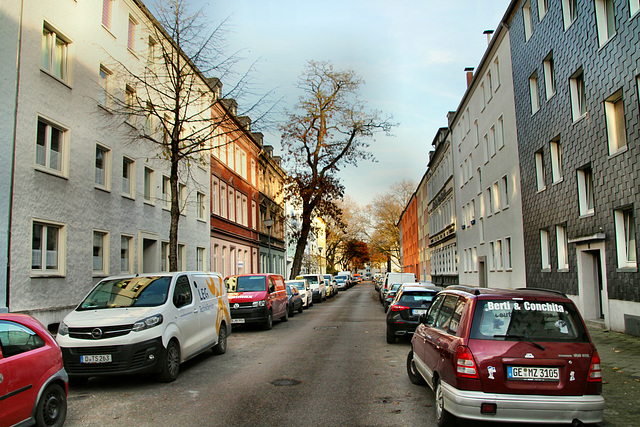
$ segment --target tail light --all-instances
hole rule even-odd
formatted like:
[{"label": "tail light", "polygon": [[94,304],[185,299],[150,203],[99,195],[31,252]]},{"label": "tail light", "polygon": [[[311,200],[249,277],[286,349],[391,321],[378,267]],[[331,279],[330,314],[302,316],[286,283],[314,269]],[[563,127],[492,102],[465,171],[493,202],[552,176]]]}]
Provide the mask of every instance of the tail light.
[{"label": "tail light", "polygon": [[588,379],[587,377],[588,382],[602,382],[602,375],[599,355],[597,351],[594,351],[591,362],[589,370]]},{"label": "tail light", "polygon": [[399,305],[395,304],[397,305],[392,305],[390,308],[390,310],[395,312],[398,311],[409,310],[410,308],[406,306]]},{"label": "tail light", "polygon": [[457,347],[456,352],[456,376],[459,377],[466,378],[479,379],[478,371],[476,365],[473,355],[471,351],[468,347],[462,345]]}]

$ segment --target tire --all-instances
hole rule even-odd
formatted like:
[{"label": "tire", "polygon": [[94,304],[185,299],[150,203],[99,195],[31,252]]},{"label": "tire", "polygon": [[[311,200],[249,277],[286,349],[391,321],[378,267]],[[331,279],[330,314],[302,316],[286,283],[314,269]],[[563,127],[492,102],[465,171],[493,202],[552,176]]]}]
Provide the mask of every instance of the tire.
[{"label": "tire", "polygon": [[285,311],[284,317],[283,315],[281,318],[281,322],[287,322],[289,319],[289,308],[287,307]]},{"label": "tire", "polygon": [[303,308],[302,304],[301,304],[298,310],[298,313],[303,313]]},{"label": "tire", "polygon": [[172,382],[177,378],[179,370],[180,362],[180,350],[179,346],[175,340],[171,340],[168,345],[165,354],[162,370],[158,377],[160,381],[165,382]]},{"label": "tire", "polygon": [[263,325],[263,329],[266,330],[271,330],[273,326],[273,313],[269,310],[267,318],[264,323]]},{"label": "tire", "polygon": [[295,315],[294,305],[293,303],[290,307],[289,312],[289,317],[294,317]]},{"label": "tire", "polygon": [[407,360],[407,373],[410,380],[412,384],[419,385],[425,385],[426,383],[424,379],[421,375],[417,370],[415,366],[415,362],[413,360],[413,352],[412,350],[408,353]]},{"label": "tire", "polygon": [[388,344],[395,344],[396,342],[396,338],[394,333],[388,327],[387,329],[386,336],[386,340]]},{"label": "tire", "polygon": [[50,384],[43,392],[38,402],[35,415],[36,423],[37,427],[54,426],[62,426],[66,418],[67,410],[67,397],[63,388],[57,384]]},{"label": "tire", "polygon": [[436,417],[437,423],[439,427],[450,427],[455,426],[456,420],[454,416],[447,411],[444,407],[444,400],[441,383],[439,379],[436,382],[434,390],[435,398],[435,405]]},{"label": "tire", "polygon": [[213,354],[217,355],[221,355],[226,353],[227,347],[227,327],[223,322],[220,327],[218,342],[212,349]]}]

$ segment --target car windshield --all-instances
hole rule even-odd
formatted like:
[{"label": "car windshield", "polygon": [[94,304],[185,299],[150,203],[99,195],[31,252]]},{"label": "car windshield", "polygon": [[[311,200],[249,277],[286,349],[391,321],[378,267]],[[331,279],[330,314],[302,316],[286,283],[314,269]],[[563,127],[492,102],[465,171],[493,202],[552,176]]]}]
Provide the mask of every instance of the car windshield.
[{"label": "car windshield", "polygon": [[416,303],[424,305],[428,305],[432,302],[435,297],[436,293],[429,291],[412,291],[410,292],[405,292],[399,297],[401,298],[397,301],[402,304]]},{"label": "car windshield", "polygon": [[318,284],[319,282],[317,276],[304,276],[304,277],[309,283],[310,284]]},{"label": "car windshield", "polygon": [[336,282],[340,282],[341,283],[346,281],[346,278],[345,277],[337,276],[335,279]]},{"label": "car windshield", "polygon": [[578,342],[587,342],[588,338],[578,314],[574,306],[566,303],[540,300],[531,301],[515,300],[480,300],[476,306],[470,338],[490,340],[559,342],[557,341]]},{"label": "car windshield", "polygon": [[226,279],[225,283],[228,292],[253,292],[266,291],[266,276],[233,276]]},{"label": "car windshield", "polygon": [[100,309],[131,307],[150,307],[162,305],[166,302],[172,277],[170,276],[154,276],[152,277],[138,277],[108,280],[99,282],[77,308],[78,311]]},{"label": "car windshield", "polygon": [[294,286],[300,291],[305,291],[304,282],[300,281],[293,281],[291,282],[285,282],[289,285]]}]

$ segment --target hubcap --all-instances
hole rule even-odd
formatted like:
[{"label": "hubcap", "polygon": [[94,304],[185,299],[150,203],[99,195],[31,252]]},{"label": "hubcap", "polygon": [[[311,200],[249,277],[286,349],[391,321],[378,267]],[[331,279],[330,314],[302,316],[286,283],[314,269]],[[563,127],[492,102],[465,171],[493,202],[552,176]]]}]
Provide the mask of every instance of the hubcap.
[{"label": "hubcap", "polygon": [[177,374],[179,363],[178,349],[174,346],[171,346],[168,356],[168,368],[171,376],[173,376],[177,375]]},{"label": "hubcap", "polygon": [[59,415],[60,407],[60,401],[56,395],[52,394],[47,397],[46,402],[43,409],[43,417],[46,424],[50,425],[54,424],[57,419]]},{"label": "hubcap", "polygon": [[438,383],[436,391],[436,414],[438,419],[442,419],[443,409],[444,411],[443,404],[443,396],[441,387],[439,383]]}]

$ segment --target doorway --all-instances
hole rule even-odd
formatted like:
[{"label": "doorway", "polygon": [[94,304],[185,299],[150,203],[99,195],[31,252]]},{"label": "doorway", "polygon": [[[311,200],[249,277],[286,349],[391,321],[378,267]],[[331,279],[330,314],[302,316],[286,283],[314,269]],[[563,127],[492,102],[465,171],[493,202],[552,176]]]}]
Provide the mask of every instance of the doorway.
[{"label": "doorway", "polygon": [[486,263],[486,256],[480,256],[482,257],[478,257],[478,286],[481,287],[486,288],[488,280],[487,276]]},{"label": "doorway", "polygon": [[592,244],[577,248],[578,262],[578,283],[582,312],[586,320],[590,320],[603,321],[607,316],[608,312],[606,282],[604,271],[604,243],[600,244]]}]

